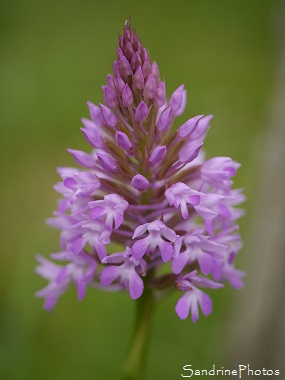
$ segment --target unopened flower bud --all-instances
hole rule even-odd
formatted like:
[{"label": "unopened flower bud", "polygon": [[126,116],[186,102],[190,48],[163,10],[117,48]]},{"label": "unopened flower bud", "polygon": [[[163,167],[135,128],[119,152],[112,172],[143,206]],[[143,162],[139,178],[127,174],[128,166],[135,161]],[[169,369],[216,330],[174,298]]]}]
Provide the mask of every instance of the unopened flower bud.
[{"label": "unopened flower bud", "polygon": [[151,74],[150,74],[147,79],[145,84],[145,88],[147,96],[149,99],[153,99],[155,97],[156,93],[156,84],[154,76]]},{"label": "unopened flower bud", "polygon": [[95,161],[94,163],[94,158],[90,155],[84,152],[79,150],[67,149],[68,152],[71,153],[77,163],[82,166],[87,168],[91,168],[94,167]]},{"label": "unopened flower bud", "polygon": [[168,129],[172,121],[172,108],[167,108],[160,116],[160,117],[157,123],[157,127],[160,132],[164,131]]},{"label": "unopened flower bud", "polygon": [[156,62],[154,60],[151,67],[151,72],[155,79],[157,86],[159,83],[160,79],[160,75],[159,68]]},{"label": "unopened flower bud", "polygon": [[124,56],[120,58],[119,63],[120,72],[123,78],[131,75],[132,73],[132,69],[130,65],[130,64],[125,56]]},{"label": "unopened flower bud", "polygon": [[103,126],[103,120],[101,116],[101,111],[99,107],[90,102],[87,102],[89,109],[90,116],[93,122],[98,126]]},{"label": "unopened flower bud", "polygon": [[117,61],[115,61],[113,65],[113,68],[114,76],[120,75],[120,73],[119,62]]},{"label": "unopened flower bud", "polygon": [[102,135],[100,135],[97,131],[83,128],[81,128],[81,130],[83,133],[85,137],[87,142],[92,146],[96,148],[102,148],[104,145],[104,143],[102,139]]},{"label": "unopened flower bud", "polygon": [[147,106],[143,100],[138,106],[135,112],[135,120],[138,122],[142,122],[147,119],[149,111],[149,110]]},{"label": "unopened flower bud", "polygon": [[110,172],[117,171],[118,169],[118,165],[116,161],[113,158],[106,154],[101,153],[97,153],[98,162],[101,167],[108,172],[109,170]]},{"label": "unopened flower bud", "polygon": [[115,137],[116,141],[120,147],[128,151],[132,148],[132,144],[130,140],[126,134],[122,132],[118,132],[117,130]]},{"label": "unopened flower bud", "polygon": [[183,96],[184,85],[181,85],[175,90],[170,98],[169,105],[171,107],[172,107],[173,112],[176,112],[179,108],[180,107],[182,102]]},{"label": "unopened flower bud", "polygon": [[156,94],[158,106],[159,108],[163,106],[165,104],[166,100],[166,95],[165,82],[161,81],[163,82],[160,82],[157,88],[157,90]]},{"label": "unopened flower bud", "polygon": [[198,115],[186,121],[179,129],[179,136],[183,138],[190,136],[195,130],[197,127],[199,122],[203,116],[204,115]]},{"label": "unopened flower bud", "polygon": [[121,77],[120,75],[116,75],[114,78],[114,83],[117,90],[120,94],[122,94],[125,84],[125,83]]},{"label": "unopened flower bud", "polygon": [[122,94],[122,105],[125,107],[129,107],[132,103],[134,99],[133,96],[133,94],[128,85],[129,84],[125,84]]},{"label": "unopened flower bud", "polygon": [[124,50],[125,51],[125,55],[128,60],[130,60],[133,54],[134,54],[134,50],[130,42],[127,42],[127,43]]},{"label": "unopened flower bud", "polygon": [[118,100],[118,99],[115,91],[113,90],[108,86],[103,86],[104,99],[106,104],[109,108],[114,108],[119,105]]},{"label": "unopened flower bud", "polygon": [[143,64],[142,63],[140,56],[138,52],[136,52],[132,55],[131,62],[131,66],[133,70],[134,71]]},{"label": "unopened flower bud", "polygon": [[141,89],[143,88],[144,84],[144,78],[143,76],[141,67],[139,66],[136,71],[134,75],[134,81],[136,88]]},{"label": "unopened flower bud", "polygon": [[116,53],[118,60],[124,56],[124,54],[121,48],[117,48]]},{"label": "unopened flower bud", "polygon": [[149,160],[152,165],[159,163],[163,160],[166,154],[167,149],[166,146],[160,146],[156,147],[150,156]]},{"label": "unopened flower bud", "polygon": [[148,59],[144,61],[142,68],[142,72],[145,79],[150,75],[151,71],[151,67]]},{"label": "unopened flower bud", "polygon": [[132,178],[131,185],[136,189],[140,191],[142,191],[148,188],[149,186],[149,181],[143,176],[139,174],[137,175],[136,175]]},{"label": "unopened flower bud", "polygon": [[101,110],[101,114],[102,118],[106,125],[111,127],[115,127],[117,123],[117,119],[116,118],[112,112],[109,108],[99,103],[99,104]]},{"label": "unopened flower bud", "polygon": [[106,76],[108,86],[113,90],[115,90],[114,81],[114,79],[112,75],[108,74],[107,77]]},{"label": "unopened flower bud", "polygon": [[179,157],[180,162],[184,163],[188,163],[192,161],[198,156],[200,149],[203,144],[204,143],[193,143],[189,142],[182,148],[180,152]]}]

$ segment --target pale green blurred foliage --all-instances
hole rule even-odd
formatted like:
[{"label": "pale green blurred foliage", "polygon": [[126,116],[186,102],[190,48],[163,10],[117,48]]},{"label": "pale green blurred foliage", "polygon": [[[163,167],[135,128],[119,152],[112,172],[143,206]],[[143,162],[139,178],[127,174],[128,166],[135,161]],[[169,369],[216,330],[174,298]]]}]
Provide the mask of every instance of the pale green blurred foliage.
[{"label": "pale green blurred foliage", "polygon": [[[103,100],[101,85],[105,83],[105,75],[112,70],[118,31],[122,31],[123,23],[129,16],[143,42],[159,65],[162,77],[166,82],[168,95],[183,82],[188,92],[188,103],[185,114],[180,118],[181,123],[193,115],[213,113],[215,117],[205,145],[208,156],[229,156],[242,163],[235,185],[244,187],[248,200],[245,206],[249,215],[241,221],[241,233],[246,244],[246,230],[249,222],[256,174],[251,161],[254,143],[263,128],[275,62],[273,16],[278,1],[242,0],[234,2],[226,0],[180,1],[168,3],[160,1],[125,2],[71,1],[13,1],[1,3],[0,119],[1,165],[1,247],[0,282],[0,378],[4,380],[64,379],[118,379],[132,329],[134,306],[127,294],[107,293],[89,289],[85,300],[79,304],[73,288],[63,297],[51,315],[42,311],[42,300],[34,298],[34,292],[44,286],[44,281],[33,273],[36,252],[45,255],[59,250],[58,233],[45,225],[44,221],[56,206],[57,193],[51,188],[58,179],[55,170],[56,166],[71,166],[73,162],[66,148],[89,149],[80,131],[80,118],[88,115],[86,101],[90,100],[96,103]],[[231,323],[231,305],[240,298],[240,293],[228,287],[213,294],[214,313],[193,325],[190,319],[182,322],[176,316],[174,306],[179,295],[174,295],[158,307],[156,311],[146,374],[147,380],[179,378],[182,365],[190,362],[198,366],[210,366],[214,361],[226,366],[225,358],[231,349],[225,333],[225,326]],[[243,250],[238,261],[239,267],[246,269]]]}]

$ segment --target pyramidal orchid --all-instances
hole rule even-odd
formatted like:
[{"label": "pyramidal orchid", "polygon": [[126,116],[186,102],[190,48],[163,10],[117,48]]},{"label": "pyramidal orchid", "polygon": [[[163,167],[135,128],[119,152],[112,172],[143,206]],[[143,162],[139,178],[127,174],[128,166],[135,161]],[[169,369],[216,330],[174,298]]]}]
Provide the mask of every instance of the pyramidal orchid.
[{"label": "pyramidal orchid", "polygon": [[[96,105],[88,101],[90,119],[82,119],[84,137],[91,147],[87,153],[79,150],[67,149],[80,168],[59,167],[58,172],[62,180],[55,187],[62,197],[52,218],[48,219],[48,224],[60,230],[60,252],[50,255],[58,264],[39,256],[36,272],[49,281],[48,285],[36,294],[44,299],[44,309],[51,310],[72,282],[76,286],[79,301],[85,296],[87,288],[96,288],[127,291],[132,299],[137,300],[139,313],[136,326],[147,335],[147,321],[154,301],[172,288],[181,294],[175,308],[178,317],[185,320],[190,314],[194,323],[199,319],[199,308],[206,317],[212,312],[212,301],[204,288],[220,289],[225,281],[237,288],[241,287],[244,273],[234,267],[235,256],[241,247],[236,220],[244,213],[236,206],[245,200],[241,190],[232,190],[232,179],[240,165],[227,157],[217,157],[206,160],[202,148],[212,116],[199,115],[185,121],[182,116],[186,105],[186,91],[183,85],[179,86],[168,99],[165,84],[161,79],[157,62],[151,62],[149,54],[127,20],[119,40],[112,74],[107,74],[107,84],[103,86],[104,104]],[[140,358],[131,358],[126,370],[129,374],[139,372]],[[173,123],[178,117],[180,125],[176,131],[171,130]],[[141,346],[141,357],[146,337],[139,343],[134,337],[134,343]],[[122,248],[114,254],[113,243]]]}]

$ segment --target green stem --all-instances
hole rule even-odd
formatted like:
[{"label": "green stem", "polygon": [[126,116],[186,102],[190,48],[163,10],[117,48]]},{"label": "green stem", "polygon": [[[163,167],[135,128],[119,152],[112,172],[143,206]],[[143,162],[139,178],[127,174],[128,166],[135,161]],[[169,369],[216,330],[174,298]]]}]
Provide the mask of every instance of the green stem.
[{"label": "green stem", "polygon": [[124,369],[124,375],[123,380],[141,380],[142,378],[148,345],[150,333],[150,328],[154,303],[154,298],[152,290],[145,289],[143,294],[136,302],[136,317],[134,329],[132,338],[128,353],[127,358]]}]

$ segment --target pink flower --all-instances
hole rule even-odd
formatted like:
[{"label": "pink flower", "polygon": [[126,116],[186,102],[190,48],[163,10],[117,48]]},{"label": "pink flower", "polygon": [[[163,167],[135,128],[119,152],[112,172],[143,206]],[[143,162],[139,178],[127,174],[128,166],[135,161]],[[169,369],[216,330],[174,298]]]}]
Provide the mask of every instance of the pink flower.
[{"label": "pink flower", "polygon": [[[149,54],[127,21],[120,37],[112,74],[107,74],[107,83],[103,87],[104,104],[96,105],[88,101],[90,119],[82,118],[82,132],[89,146],[89,152],[67,149],[81,169],[62,167],[58,169],[62,181],[54,185],[61,197],[57,209],[47,223],[60,230],[60,244],[62,253],[50,256],[56,260],[67,260],[63,267],[39,256],[36,272],[48,281],[48,285],[36,294],[45,299],[44,307],[50,310],[72,282],[76,285],[79,300],[84,297],[88,285],[108,290],[127,290],[133,300],[139,298],[146,288],[159,294],[174,287],[184,293],[177,303],[175,310],[180,318],[185,319],[191,312],[193,323],[199,319],[199,307],[206,317],[212,310],[212,300],[199,288],[208,287],[214,289],[222,287],[221,281],[229,282],[235,288],[241,288],[244,273],[235,268],[234,261],[241,246],[236,221],[244,212],[237,207],[244,199],[241,189],[232,190],[233,179],[239,164],[227,157],[215,157],[206,161],[202,147],[213,115],[197,115],[185,121],[182,115],[185,109],[187,95],[183,83],[167,99],[165,82],[161,80],[157,62],[151,62]],[[114,244],[122,247],[121,252],[113,253]],[[172,131],[173,122],[180,123],[177,131]]]},{"label": "pink flower", "polygon": [[[179,237],[172,229],[168,228],[165,224],[158,220],[157,220],[150,223],[146,223],[142,225],[138,226],[134,232],[133,239],[134,239],[146,233],[149,235],[144,238],[137,240],[132,247],[133,256],[137,259],[141,259],[145,253],[152,253],[154,254],[157,248],[159,249],[162,259],[165,262],[169,261],[174,254],[173,245],[169,242],[173,242]],[[166,241],[166,239],[170,241]]]}]

